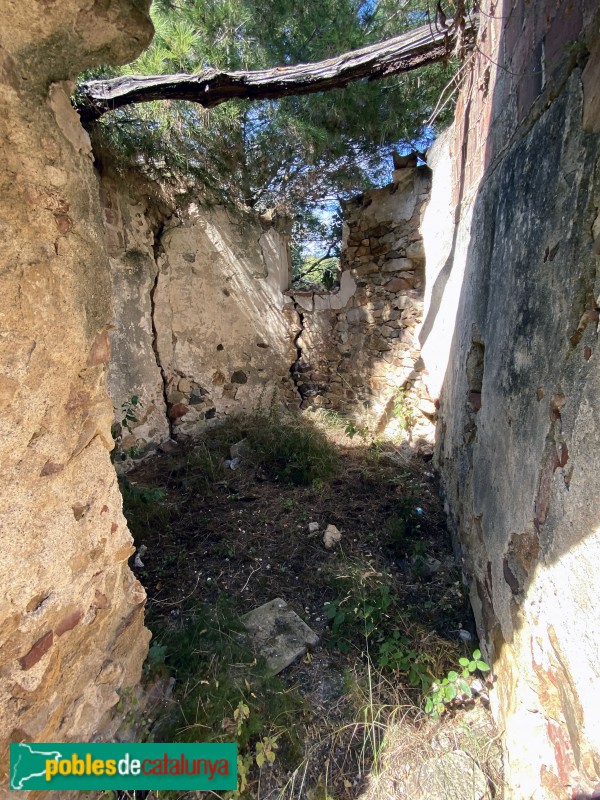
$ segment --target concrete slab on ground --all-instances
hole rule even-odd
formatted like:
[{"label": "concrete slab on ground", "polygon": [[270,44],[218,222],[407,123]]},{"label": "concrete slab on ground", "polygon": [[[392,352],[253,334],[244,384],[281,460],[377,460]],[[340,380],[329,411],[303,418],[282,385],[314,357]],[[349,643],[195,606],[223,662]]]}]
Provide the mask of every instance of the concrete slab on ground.
[{"label": "concrete slab on ground", "polygon": [[253,649],[265,658],[268,668],[274,674],[279,673],[307,651],[307,647],[317,645],[318,635],[279,597],[243,615],[241,622],[249,632]]}]

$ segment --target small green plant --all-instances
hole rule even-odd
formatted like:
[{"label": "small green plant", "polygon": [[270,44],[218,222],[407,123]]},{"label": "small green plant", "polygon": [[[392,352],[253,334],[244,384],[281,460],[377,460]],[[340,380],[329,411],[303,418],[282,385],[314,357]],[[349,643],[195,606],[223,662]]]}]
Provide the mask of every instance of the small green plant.
[{"label": "small green plant", "polygon": [[137,410],[142,407],[143,404],[138,395],[132,395],[129,399],[124,402],[121,407],[123,417],[121,421],[121,426],[126,429],[129,433],[133,432],[132,424],[139,421],[136,415]]},{"label": "small green plant", "polygon": [[430,659],[426,653],[419,653],[410,646],[410,642],[406,636],[401,635],[400,631],[396,630],[380,644],[379,650],[378,665],[407,675],[411,686],[421,688],[423,692],[429,691],[433,680],[428,666]]},{"label": "small green plant", "polygon": [[338,467],[338,460],[333,446],[323,432],[305,417],[297,414],[284,414],[273,408],[268,414],[255,414],[244,419],[250,453],[249,458],[273,480],[280,480],[291,485],[317,486],[333,477]]},{"label": "small green plant", "polygon": [[332,635],[329,644],[343,652],[348,652],[350,640],[355,633],[368,638],[377,631],[382,631],[389,618],[388,614],[397,603],[397,598],[391,591],[390,586],[386,583],[378,583],[371,587],[360,587],[357,592],[352,591],[344,598],[340,600],[333,600],[325,605],[325,612],[327,617],[331,622]]},{"label": "small green plant", "polygon": [[414,555],[419,555],[417,548],[424,546],[423,542],[413,540],[421,534],[420,518],[416,511],[417,502],[411,492],[404,495],[396,507],[394,516],[390,518],[387,526],[388,542],[393,549],[407,553],[411,548]]},{"label": "small green plant", "polygon": [[139,485],[130,480],[125,475],[119,479],[119,486],[123,499],[123,512],[134,537],[137,546],[141,545],[149,534],[156,530],[156,526],[164,526],[168,524],[170,516],[169,508],[166,503],[166,490],[159,488],[151,488]]},{"label": "small green plant", "polygon": [[279,737],[269,736],[265,736],[262,740],[256,742],[255,749],[256,754],[255,759],[256,763],[259,768],[266,764],[271,765],[276,761],[276,750],[278,749],[277,738]]},{"label": "small green plant", "polygon": [[437,720],[445,712],[450,704],[460,705],[470,700],[473,696],[471,685],[471,680],[475,677],[477,672],[485,673],[490,671],[490,667],[481,657],[481,653],[478,649],[474,651],[471,659],[463,657],[459,659],[460,671],[451,670],[443,680],[433,682],[425,701],[425,713]]},{"label": "small green plant", "polygon": [[404,386],[397,393],[392,410],[392,417],[396,419],[400,428],[410,433],[416,424],[416,416],[408,395],[408,387]]},{"label": "small green plant", "polygon": [[143,669],[145,677],[150,678],[164,671],[165,660],[167,652],[167,647],[154,641],[149,649],[146,661]]},{"label": "small green plant", "polygon": [[357,434],[361,439],[366,440],[369,434],[369,430],[367,426],[362,425],[358,425],[351,421],[345,425],[344,431],[348,438],[353,439]]},{"label": "small green plant", "polygon": [[132,436],[134,429],[134,424],[138,422],[137,412],[144,405],[138,395],[132,395],[129,399],[124,402],[121,407],[121,421],[113,424],[111,428],[111,433],[115,443],[115,447],[112,452],[113,462],[116,457],[123,461],[128,458],[136,458],[144,452],[147,443],[145,439],[138,439],[133,446],[121,451],[119,446],[123,438],[123,430],[127,431]]}]

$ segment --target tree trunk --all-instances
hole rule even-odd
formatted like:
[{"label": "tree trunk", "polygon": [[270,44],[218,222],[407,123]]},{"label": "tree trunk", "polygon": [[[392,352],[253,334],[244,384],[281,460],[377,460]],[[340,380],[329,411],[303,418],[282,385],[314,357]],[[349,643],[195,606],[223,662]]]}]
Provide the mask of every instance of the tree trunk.
[{"label": "tree trunk", "polygon": [[[413,70],[424,65],[442,60],[448,56],[456,40],[456,28],[451,21],[446,27],[426,25],[391,39],[352,51],[324,61],[256,71],[223,72],[211,69],[195,74],[178,74],[155,76],[120,76],[112,79],[87,81],[78,86],[76,107],[84,123],[93,121],[109,111],[126,105],[156,100],[185,100],[199,103],[208,109],[234,98],[253,100],[274,99],[292,95],[307,94],[345,87],[351,82],[362,79],[373,80]],[[468,33],[473,32],[476,24],[475,20],[468,20],[460,25]]]}]

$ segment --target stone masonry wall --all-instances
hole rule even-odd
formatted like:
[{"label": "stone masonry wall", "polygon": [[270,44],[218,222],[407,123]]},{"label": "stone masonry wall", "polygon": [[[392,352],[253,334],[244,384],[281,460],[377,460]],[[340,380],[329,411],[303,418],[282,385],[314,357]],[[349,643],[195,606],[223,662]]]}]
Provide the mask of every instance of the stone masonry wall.
[{"label": "stone masonry wall", "polygon": [[491,1],[483,2],[478,47],[464,73],[454,128],[434,147],[432,199],[424,220],[427,284],[425,316],[420,335],[430,391],[439,404],[436,452],[451,523],[460,543],[482,642],[498,679],[493,708],[505,732],[507,798],[564,799],[600,797],[600,728],[597,722],[597,691],[600,681],[597,623],[600,611],[596,564],[600,563],[599,396],[598,326],[600,302],[600,111],[598,103],[600,52],[598,4],[592,0]]},{"label": "stone masonry wall", "polygon": [[292,371],[304,407],[311,405],[339,411],[367,424],[374,430],[382,431],[393,417],[393,410],[401,396],[403,407],[412,417],[412,438],[416,443],[430,441],[435,410],[422,380],[423,367],[417,335],[422,319],[425,259],[420,227],[430,188],[430,172],[426,166],[396,169],[393,183],[349,201],[344,208],[344,238],[342,251],[340,285],[337,291],[326,293],[287,292],[301,318],[301,333],[296,341],[298,356]]},{"label": "stone masonry wall", "polygon": [[152,32],[144,3],[123,0],[100,4],[79,0],[50,3],[1,1],[0,43],[0,400],[2,407],[0,438],[0,587],[0,784],[8,782],[8,746],[10,741],[85,741],[112,735],[111,715],[121,689],[137,683],[150,636],[143,626],[144,591],[126,565],[133,548],[121,509],[121,500],[110,459],[112,407],[105,390],[105,366],[110,354],[107,331],[111,317],[111,290],[90,144],[69,101],[73,78],[85,68],[98,63],[125,63],[148,44]]}]

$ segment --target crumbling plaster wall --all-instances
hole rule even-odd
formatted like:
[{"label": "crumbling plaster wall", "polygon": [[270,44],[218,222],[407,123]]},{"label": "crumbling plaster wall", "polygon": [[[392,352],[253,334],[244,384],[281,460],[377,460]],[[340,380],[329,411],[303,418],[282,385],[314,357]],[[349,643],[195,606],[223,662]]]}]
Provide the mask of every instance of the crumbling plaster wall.
[{"label": "crumbling plaster wall", "polygon": [[600,611],[596,564],[600,563],[599,406],[600,376],[598,354],[600,223],[600,111],[597,96],[600,50],[598,3],[548,0],[534,4],[518,2],[483,3],[478,48],[465,75],[453,129],[435,146],[429,162],[433,169],[432,199],[424,220],[427,279],[426,307],[421,339],[431,395],[439,400],[437,455],[450,519],[460,545],[481,635],[497,676],[495,710],[504,730],[508,798],[586,798],[600,796],[600,730],[597,720],[600,657],[597,627]]},{"label": "crumbling plaster wall", "polygon": [[115,303],[115,316],[108,386],[119,421],[122,409],[135,394],[140,400],[130,431],[122,430],[121,449],[153,447],[172,436],[197,435],[234,413],[269,407],[271,403],[300,403],[289,371],[296,355],[293,340],[299,319],[282,294],[289,284],[289,265],[286,224],[281,220],[263,221],[252,215],[217,206],[190,204],[183,209],[158,212],[155,199],[143,194],[140,186],[131,191],[124,182],[105,177],[101,192]]},{"label": "crumbling plaster wall", "polygon": [[60,3],[0,2],[0,230],[0,400],[2,407],[0,438],[1,489],[0,494],[0,783],[7,785],[9,741],[88,740],[112,734],[111,712],[119,698],[118,691],[137,682],[150,635],[143,627],[144,591],[126,566],[132,547],[110,458],[112,407],[105,390],[105,366],[109,356],[107,329],[112,315],[110,282],[89,140],[69,102],[72,84],[56,83],[73,79],[83,68],[102,62],[124,63],[142,50],[152,36],[145,3],[117,0],[99,5],[88,0],[64,0]]},{"label": "crumbling plaster wall", "polygon": [[[115,408],[117,429],[115,433],[122,451],[143,447],[142,442],[158,444],[170,436],[165,397],[165,382],[158,359],[154,313],[154,302],[158,277],[156,251],[168,209],[159,212],[156,199],[145,194],[131,181],[104,175],[101,182],[100,195],[110,267],[114,320],[110,333],[111,357],[108,367],[107,386]],[[129,429],[121,424],[129,410],[137,419],[128,423]],[[134,407],[131,400],[138,397],[138,404]]]},{"label": "crumbling plaster wall", "polygon": [[167,228],[161,240],[162,252],[155,302],[157,345],[162,367],[168,377],[167,396],[169,417],[179,433],[196,434],[231,412],[268,407],[272,403],[295,397],[290,372],[292,346],[282,290],[289,281],[286,243],[274,227],[265,229],[249,215],[236,214],[220,206],[210,210],[188,209],[184,224]]},{"label": "crumbling plaster wall", "polygon": [[424,283],[424,254],[420,227],[430,188],[430,170],[413,166],[396,171],[393,184],[364,194],[346,204],[340,288],[322,293],[288,291],[290,272],[286,225],[283,220],[266,220],[219,206],[191,205],[182,210],[158,213],[155,201],[125,181],[104,177],[101,195],[115,304],[109,386],[118,421],[132,396],[141,398],[130,431],[122,430],[121,449],[143,452],[171,436],[197,435],[230,415],[280,402],[292,407],[320,406],[341,412],[380,431],[394,418],[393,410],[400,396],[411,421],[411,441],[425,445],[432,441],[434,409],[421,375],[423,368],[417,336],[422,319]]}]

